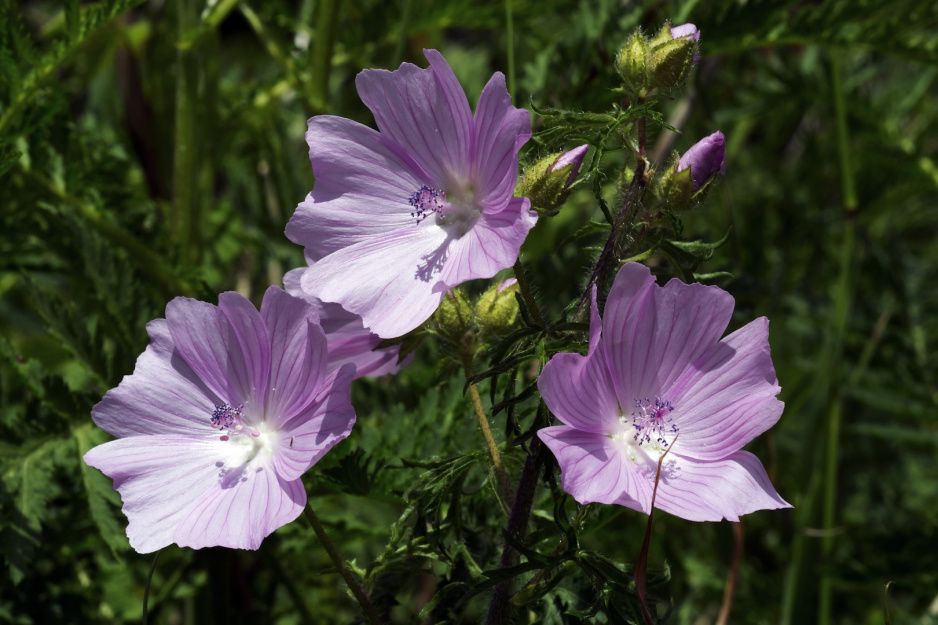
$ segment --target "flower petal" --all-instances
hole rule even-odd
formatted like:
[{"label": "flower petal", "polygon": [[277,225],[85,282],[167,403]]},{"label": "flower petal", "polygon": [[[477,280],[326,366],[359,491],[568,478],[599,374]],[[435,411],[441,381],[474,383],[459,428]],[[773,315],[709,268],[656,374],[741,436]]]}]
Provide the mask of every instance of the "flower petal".
[{"label": "flower petal", "polygon": [[552,357],[544,368],[538,380],[538,389],[550,411],[565,424],[584,432],[603,435],[612,434],[619,430],[619,407],[614,388],[602,351],[596,349],[601,341],[602,324],[596,303],[596,290],[594,287],[591,314],[590,337],[590,348],[587,356],[571,353],[559,353]]},{"label": "flower petal", "polygon": [[603,329],[605,354],[616,388],[616,392],[623,409],[633,406],[635,400],[660,396],[679,409],[685,407],[675,402],[671,388],[677,378],[702,354],[719,341],[731,317],[734,304],[732,296],[717,287],[683,283],[675,279],[662,288],[658,288],[648,268],[638,263],[628,263],[619,271],[609,295],[604,313]]},{"label": "flower petal", "polygon": [[[240,470],[244,464],[244,448],[212,437],[174,436],[138,436],[116,440],[96,447],[83,456],[86,463],[99,469],[112,479],[123,500],[123,511],[128,518],[127,534],[134,549],[141,553],[149,553],[173,543],[190,547],[219,546],[256,549],[263,537],[298,516],[305,504],[305,492],[300,484],[288,484],[276,478],[269,467],[260,462],[250,463],[245,471]],[[225,505],[223,514],[213,502]],[[209,507],[214,513],[201,514]]]},{"label": "flower petal", "polygon": [[316,180],[312,193],[297,207],[286,228],[286,236],[293,242],[305,246],[308,254],[317,259],[344,247],[386,234],[389,230],[412,227],[415,221],[411,215],[413,208],[407,200],[426,183],[426,175],[401,147],[368,127],[346,119],[329,116],[317,116],[309,120],[306,138],[310,148],[310,158]]},{"label": "flower petal", "polygon": [[481,93],[474,119],[474,135],[472,161],[475,200],[488,213],[498,212],[507,206],[516,185],[518,173],[518,150],[532,137],[529,111],[512,106],[510,96],[506,88],[504,75],[497,71],[488,82]]},{"label": "flower petal", "polygon": [[354,365],[348,364],[335,371],[324,381],[319,394],[303,413],[286,423],[279,431],[274,466],[278,474],[285,480],[296,480],[311,467],[336,444],[348,436],[356,420],[354,409],[351,404],[349,386],[355,375]]},{"label": "flower petal", "polygon": [[[228,339],[230,357],[228,361],[228,386],[239,397],[239,403],[245,404],[245,414],[248,419],[261,420],[264,415],[264,396],[267,388],[271,362],[270,340],[263,319],[252,303],[237,292],[227,292],[219,295],[219,309],[228,321],[231,329]],[[248,402],[254,400],[254,405]]]},{"label": "flower petal", "polygon": [[439,282],[438,276],[449,254],[448,237],[442,228],[414,228],[388,233],[385,237],[354,245],[333,253],[319,261],[302,276],[302,287],[304,291],[326,302],[336,302],[345,309],[361,316],[364,325],[383,338],[392,338],[405,334],[425,321],[437,308],[446,290]]},{"label": "flower petal", "polygon": [[439,274],[439,279],[449,289],[469,280],[493,277],[498,271],[512,266],[517,258],[521,246],[531,228],[536,224],[537,218],[536,214],[529,210],[531,204],[527,198],[512,198],[501,212],[493,214],[483,213],[461,238],[455,239],[451,243],[443,271]]},{"label": "flower petal", "polygon": [[538,430],[538,436],[551,450],[560,465],[562,488],[581,504],[596,502],[622,505],[646,513],[650,510],[649,506],[651,489],[647,481],[636,471],[634,466],[611,439],[604,435],[585,432],[566,426],[555,426]]},{"label": "flower petal", "polygon": [[[770,481],[761,463],[753,454],[743,451],[738,451],[729,457],[714,461],[701,461],[683,457],[676,457],[669,471],[663,467],[655,502],[655,507],[690,521],[719,521],[723,519],[738,521],[740,516],[759,510],[792,507],[781,498]],[[668,464],[670,455],[664,459],[664,465]]]},{"label": "flower petal", "polygon": [[763,317],[750,322],[712,347],[695,362],[673,386],[674,421],[680,432],[680,453],[701,460],[718,460],[736,451],[777,422],[785,405],[774,397],[780,392],[771,358],[768,339],[768,320]]},{"label": "flower petal", "polygon": [[267,391],[266,412],[268,426],[274,429],[303,410],[319,390],[321,381],[325,376],[327,352],[325,335],[317,323],[316,310],[304,299],[290,295],[277,287],[271,286],[265,294],[261,312],[270,335],[272,359],[269,387]]},{"label": "flower petal", "polygon": [[124,437],[171,432],[182,434],[203,434],[211,430],[210,421],[214,406],[224,402],[204,385],[188,365],[177,353],[165,319],[158,319],[146,324],[151,343],[137,360],[133,375],[125,376],[118,387],[110,390],[92,410],[92,418],[97,425],[114,436]]},{"label": "flower petal", "polygon": [[470,170],[469,157],[472,138],[472,118],[464,91],[444,58],[436,50],[423,50],[430,64],[430,68],[422,69],[409,63],[402,64],[398,70],[391,72],[384,70],[363,70],[356,78],[356,86],[362,100],[374,115],[376,124],[383,135],[399,144],[423,169],[437,188],[463,187]]}]

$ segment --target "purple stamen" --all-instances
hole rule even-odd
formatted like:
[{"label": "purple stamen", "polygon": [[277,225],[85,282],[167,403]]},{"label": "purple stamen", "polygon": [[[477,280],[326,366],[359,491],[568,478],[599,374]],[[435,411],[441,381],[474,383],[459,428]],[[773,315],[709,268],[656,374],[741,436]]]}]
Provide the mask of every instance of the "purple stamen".
[{"label": "purple stamen", "polygon": [[417,219],[418,224],[428,217],[432,213],[442,214],[446,201],[446,193],[428,186],[424,185],[410,197],[408,202],[415,210],[411,212],[411,216]]},{"label": "purple stamen", "polygon": [[668,444],[665,438],[665,433],[677,433],[678,429],[673,423],[673,419],[668,416],[674,409],[670,402],[656,396],[653,404],[647,397],[643,400],[635,399],[637,411],[631,413],[632,419],[636,432],[633,438],[640,444],[651,442],[653,434],[657,443],[666,448]]}]

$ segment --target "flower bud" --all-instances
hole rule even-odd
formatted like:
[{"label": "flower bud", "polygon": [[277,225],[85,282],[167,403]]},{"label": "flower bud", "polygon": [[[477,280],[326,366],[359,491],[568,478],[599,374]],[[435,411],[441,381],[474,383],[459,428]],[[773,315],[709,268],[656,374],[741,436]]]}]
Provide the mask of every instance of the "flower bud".
[{"label": "flower bud", "polygon": [[489,288],[478,300],[475,311],[479,327],[483,336],[493,333],[497,335],[505,333],[516,321],[519,311],[519,307],[515,294],[519,289],[516,279],[511,278]]},{"label": "flower bud", "polygon": [[667,22],[655,37],[649,42],[650,48],[648,59],[648,82],[652,88],[667,92],[683,85],[691,69],[699,60],[699,45],[700,31],[692,24],[685,24],[671,28]]},{"label": "flower bud", "polygon": [[615,64],[616,69],[623,81],[628,91],[637,96],[641,96],[647,88],[647,62],[649,43],[638,28],[617,53]]},{"label": "flower bud", "polygon": [[460,289],[454,288],[447,292],[437,310],[433,316],[433,320],[439,333],[456,344],[461,344],[464,335],[471,329],[473,322],[473,308],[464,294]]},{"label": "flower bud", "polygon": [[722,132],[718,131],[695,143],[679,160],[676,169],[677,173],[686,170],[690,170],[694,193],[699,192],[716,174],[725,175],[725,138]]},{"label": "flower bud", "polygon": [[564,153],[554,153],[539,160],[527,168],[519,181],[514,194],[517,197],[529,197],[531,204],[531,208],[540,213],[551,216],[556,215],[569,194],[569,188],[575,179],[589,146],[583,145]]}]

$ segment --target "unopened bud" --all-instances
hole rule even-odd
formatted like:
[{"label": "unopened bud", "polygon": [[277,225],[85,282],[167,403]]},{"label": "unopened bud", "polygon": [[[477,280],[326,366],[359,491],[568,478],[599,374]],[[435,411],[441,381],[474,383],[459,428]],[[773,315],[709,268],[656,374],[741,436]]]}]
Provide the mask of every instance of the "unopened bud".
[{"label": "unopened bud", "polygon": [[692,180],[694,193],[699,192],[716,174],[725,175],[725,138],[722,132],[718,131],[693,144],[679,160],[676,169],[677,173],[689,169]]},{"label": "unopened bud", "polygon": [[692,24],[685,24],[671,28],[667,22],[655,37],[649,42],[650,48],[648,59],[648,82],[652,88],[665,92],[671,91],[682,86],[686,80],[692,67],[699,61],[699,45],[700,31]]},{"label": "unopened bud", "polygon": [[564,153],[554,153],[539,160],[526,169],[516,187],[514,195],[518,197],[529,197],[531,204],[531,208],[540,213],[548,215],[556,215],[569,194],[569,187],[575,180],[589,145],[583,145]]},{"label": "unopened bud", "polygon": [[615,66],[624,83],[626,88],[632,95],[642,97],[647,87],[647,66],[649,43],[639,29],[634,32],[616,55]]},{"label": "unopened bud", "polygon": [[497,335],[503,334],[516,322],[519,311],[518,303],[515,294],[519,289],[516,279],[511,278],[489,288],[478,300],[475,311],[479,326],[483,337],[492,332]]},{"label": "unopened bud", "polygon": [[461,343],[464,335],[471,329],[473,321],[473,309],[467,298],[460,289],[453,289],[447,292],[433,317],[436,327],[440,334],[457,344]]}]

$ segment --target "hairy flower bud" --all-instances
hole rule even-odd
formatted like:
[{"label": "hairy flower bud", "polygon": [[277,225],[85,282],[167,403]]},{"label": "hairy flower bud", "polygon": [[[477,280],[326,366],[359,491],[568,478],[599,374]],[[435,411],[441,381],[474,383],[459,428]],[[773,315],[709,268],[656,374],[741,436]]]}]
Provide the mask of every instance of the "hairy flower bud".
[{"label": "hairy flower bud", "polygon": [[641,96],[647,88],[647,62],[649,43],[638,28],[622,47],[616,55],[615,66],[628,91],[637,96]]},{"label": "hairy flower bud", "polygon": [[676,169],[677,173],[689,169],[692,180],[694,193],[699,192],[716,174],[725,175],[725,138],[722,132],[718,131],[695,143],[679,160]]},{"label": "hairy flower bud", "polygon": [[556,215],[569,194],[570,185],[574,182],[589,146],[583,145],[567,152],[551,154],[537,161],[526,169],[515,189],[515,197],[529,197],[531,204],[531,208],[537,212],[551,216]]},{"label": "hairy flower bud", "polygon": [[515,294],[519,289],[516,279],[511,278],[489,288],[478,300],[475,310],[478,324],[483,336],[490,333],[503,334],[515,323],[519,312],[519,307]]},{"label": "hairy flower bud", "polygon": [[440,305],[432,317],[436,327],[441,335],[457,344],[461,344],[463,337],[472,327],[474,316],[472,307],[465,295],[460,289],[452,289],[445,294]]},{"label": "hairy flower bud", "polygon": [[699,45],[700,31],[692,24],[685,24],[671,28],[667,22],[655,37],[649,42],[650,46],[648,57],[648,82],[651,87],[660,91],[667,92],[680,87],[684,84],[691,69],[699,60]]}]

